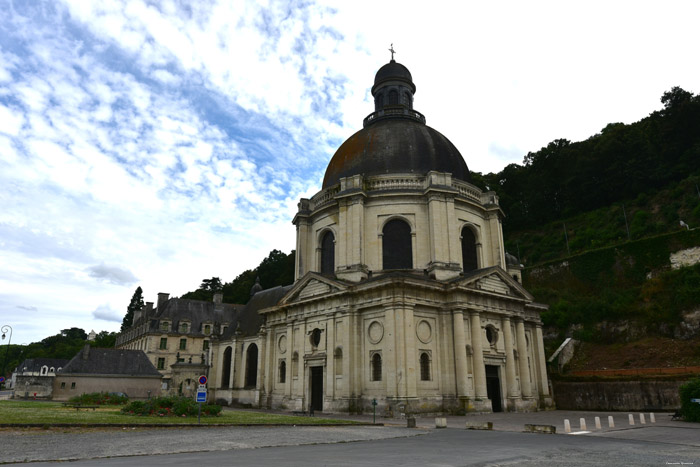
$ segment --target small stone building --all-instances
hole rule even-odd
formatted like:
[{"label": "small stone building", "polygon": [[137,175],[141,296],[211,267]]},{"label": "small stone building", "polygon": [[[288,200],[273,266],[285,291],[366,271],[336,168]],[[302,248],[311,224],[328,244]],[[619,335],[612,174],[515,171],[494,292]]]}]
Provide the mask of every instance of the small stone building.
[{"label": "small stone building", "polygon": [[157,371],[143,351],[118,349],[93,348],[87,343],[55,378],[53,386],[53,400],[66,400],[85,393],[102,392],[118,392],[127,394],[131,399],[145,399],[151,396],[159,396],[160,392],[162,375]]},{"label": "small stone building", "polygon": [[12,376],[14,393],[13,398],[51,398],[53,389],[53,384],[56,374],[70,361],[65,359],[39,358],[31,358],[23,361],[17,368]]}]

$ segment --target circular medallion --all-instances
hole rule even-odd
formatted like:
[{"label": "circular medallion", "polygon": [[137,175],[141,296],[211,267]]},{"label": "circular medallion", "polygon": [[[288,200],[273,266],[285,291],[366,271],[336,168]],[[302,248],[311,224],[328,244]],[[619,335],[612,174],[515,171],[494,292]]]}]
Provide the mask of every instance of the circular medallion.
[{"label": "circular medallion", "polygon": [[418,338],[422,343],[426,344],[430,342],[432,338],[432,329],[430,325],[426,320],[421,320],[416,329],[416,334]]},{"label": "circular medallion", "polygon": [[374,344],[378,344],[382,340],[384,331],[383,326],[379,321],[375,321],[370,324],[368,331],[368,336],[370,343]]},{"label": "circular medallion", "polygon": [[278,348],[281,354],[285,354],[287,347],[287,339],[286,335],[283,335],[279,337],[278,342]]}]

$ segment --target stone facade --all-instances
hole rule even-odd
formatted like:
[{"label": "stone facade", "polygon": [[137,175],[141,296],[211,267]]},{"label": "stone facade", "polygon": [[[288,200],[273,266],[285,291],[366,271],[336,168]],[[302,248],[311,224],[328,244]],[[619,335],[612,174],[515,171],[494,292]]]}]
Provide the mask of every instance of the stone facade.
[{"label": "stone facade", "polygon": [[127,394],[131,399],[145,399],[152,396],[160,396],[162,375],[153,366],[144,352],[140,350],[93,348],[87,343],[55,378],[53,384],[53,400],[67,400],[72,397],[87,393],[102,392],[119,392]]},{"label": "stone facade", "polygon": [[[309,199],[301,199],[293,222],[297,229],[295,283],[289,286],[265,290],[255,287],[248,305],[233,310],[228,330],[213,341],[208,368],[210,396],[231,403],[305,411],[354,412],[371,411],[375,400],[381,413],[433,413],[477,411],[527,411],[552,407],[545,362],[540,314],[547,306],[537,304],[521,283],[521,264],[504,250],[502,223],[504,216],[494,192],[485,192],[471,183],[468,169],[459,151],[443,135],[426,125],[424,116],[412,108],[415,88],[409,70],[392,60],[378,71],[372,91],[376,110],[364,120],[364,127],[342,144],[328,165],[321,191]],[[118,340],[120,345],[146,346],[151,357],[158,351],[132,337]]]},{"label": "stone facade", "polygon": [[116,347],[120,349],[143,350],[156,368],[163,376],[163,394],[193,394],[197,386],[196,379],[203,374],[207,374],[212,357],[213,345],[223,334],[227,333],[234,319],[236,309],[243,306],[222,303],[222,294],[215,294],[212,302],[182,299],[170,299],[168,293],[159,293],[155,310],[152,302],[148,302],[142,311],[135,313],[133,327],[117,336]]}]

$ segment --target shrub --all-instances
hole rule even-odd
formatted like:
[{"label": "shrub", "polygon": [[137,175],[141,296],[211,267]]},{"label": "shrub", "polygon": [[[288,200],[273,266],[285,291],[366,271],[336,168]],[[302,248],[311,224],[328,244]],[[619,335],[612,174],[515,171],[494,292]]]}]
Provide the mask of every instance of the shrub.
[{"label": "shrub", "polygon": [[684,420],[692,422],[700,422],[700,403],[691,402],[691,399],[700,399],[700,378],[695,378],[680,387],[681,411]]},{"label": "shrub", "polygon": [[[128,415],[147,416],[178,416],[182,417],[197,416],[198,412],[198,404],[191,398],[175,396],[165,396],[150,399],[146,401],[135,401],[122,408],[121,412]],[[202,416],[217,416],[221,411],[221,407],[216,405],[208,404],[202,406]]]},{"label": "shrub", "polygon": [[86,393],[69,399],[69,402],[74,404],[89,405],[119,405],[126,404],[129,400],[127,395],[123,393],[113,392],[114,393],[100,392],[93,393]]}]

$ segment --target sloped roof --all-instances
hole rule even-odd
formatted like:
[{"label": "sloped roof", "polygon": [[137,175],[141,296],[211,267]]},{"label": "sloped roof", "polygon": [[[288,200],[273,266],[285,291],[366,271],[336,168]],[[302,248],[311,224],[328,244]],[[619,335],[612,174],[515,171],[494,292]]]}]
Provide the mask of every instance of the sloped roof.
[{"label": "sloped roof", "polygon": [[243,308],[243,305],[218,303],[207,301],[174,298],[168,300],[163,307],[163,309],[158,309],[155,316],[151,321],[150,326],[151,330],[157,330],[158,326],[158,321],[164,319],[170,319],[172,323],[173,329],[177,329],[181,320],[187,320],[190,324],[190,332],[201,332],[203,323],[205,322],[220,323],[232,323],[237,312]]},{"label": "sloped roof", "polygon": [[223,338],[231,338],[238,328],[244,335],[252,336],[258,333],[263,322],[263,317],[259,314],[259,310],[277,305],[279,302],[293,286],[293,284],[285,286],[278,286],[257,292],[251,297],[249,301],[237,315],[234,321],[224,334]]},{"label": "sloped roof", "polygon": [[34,372],[39,372],[43,366],[47,366],[49,369],[53,367],[55,369],[65,367],[69,360],[65,359],[43,358],[30,358],[26,359],[17,367],[18,373],[22,373],[23,371]]},{"label": "sloped roof", "polygon": [[134,350],[103,348],[91,348],[88,344],[79,351],[77,355],[70,360],[61,373],[63,375],[68,374],[142,376],[155,376],[160,377],[161,375],[156,369],[142,350]]}]

